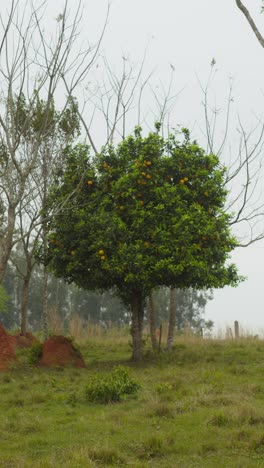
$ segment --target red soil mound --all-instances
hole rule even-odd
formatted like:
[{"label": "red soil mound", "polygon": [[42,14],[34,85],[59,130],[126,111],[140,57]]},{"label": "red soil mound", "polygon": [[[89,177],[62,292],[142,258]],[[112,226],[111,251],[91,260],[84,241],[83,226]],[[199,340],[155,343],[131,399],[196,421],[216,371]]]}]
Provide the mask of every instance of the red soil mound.
[{"label": "red soil mound", "polygon": [[15,347],[20,348],[27,348],[32,346],[33,344],[38,343],[38,340],[30,333],[28,332],[24,335],[23,335],[19,333],[16,334],[12,337],[14,341],[15,345]]},{"label": "red soil mound", "polygon": [[8,334],[5,330],[3,326],[0,323],[0,371],[6,370],[9,368],[10,364],[15,362],[16,361],[15,350],[15,343],[13,337]]},{"label": "red soil mound", "polygon": [[70,340],[63,336],[53,336],[46,341],[43,345],[42,352],[42,357],[39,364],[41,366],[53,367],[60,366],[71,365],[75,367],[81,368],[85,367],[84,361],[79,351],[74,348]]}]

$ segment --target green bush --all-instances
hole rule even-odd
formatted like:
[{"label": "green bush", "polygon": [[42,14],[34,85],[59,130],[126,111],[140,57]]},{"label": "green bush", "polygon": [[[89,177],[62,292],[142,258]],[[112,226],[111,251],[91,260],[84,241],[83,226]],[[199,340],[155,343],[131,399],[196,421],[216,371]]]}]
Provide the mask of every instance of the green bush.
[{"label": "green bush", "polygon": [[9,297],[6,292],[2,285],[0,285],[0,312],[7,312],[7,305]]},{"label": "green bush", "polygon": [[98,374],[91,379],[85,390],[85,397],[86,401],[101,403],[108,404],[106,403],[116,402],[120,401],[125,395],[133,394],[137,392],[140,387],[140,385],[129,376],[129,372],[127,368],[122,366],[118,366],[113,369],[110,375],[102,375]]},{"label": "green bush", "polygon": [[42,344],[40,343],[35,343],[29,348],[28,353],[28,363],[30,366],[34,366],[38,364],[40,359],[42,355]]}]

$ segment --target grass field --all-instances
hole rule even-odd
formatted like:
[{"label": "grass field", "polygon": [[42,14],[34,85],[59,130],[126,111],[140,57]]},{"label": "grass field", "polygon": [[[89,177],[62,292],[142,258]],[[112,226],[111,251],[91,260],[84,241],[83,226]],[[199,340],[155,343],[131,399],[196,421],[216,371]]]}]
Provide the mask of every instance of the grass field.
[{"label": "grass field", "polygon": [[[117,342],[107,336],[102,339],[83,341],[80,347],[87,364],[87,369],[65,369],[47,370],[32,368],[26,365],[0,374],[0,467],[72,467],[129,466],[141,468],[148,467],[264,467],[264,341],[255,339],[227,340],[177,339],[172,354],[160,353],[155,356],[146,350],[145,362],[135,365],[129,361],[131,351],[126,338]],[[102,404],[87,402],[85,398],[85,389],[94,374],[108,375],[116,364],[129,367],[130,376],[140,384],[137,394],[128,396],[118,403]]]}]

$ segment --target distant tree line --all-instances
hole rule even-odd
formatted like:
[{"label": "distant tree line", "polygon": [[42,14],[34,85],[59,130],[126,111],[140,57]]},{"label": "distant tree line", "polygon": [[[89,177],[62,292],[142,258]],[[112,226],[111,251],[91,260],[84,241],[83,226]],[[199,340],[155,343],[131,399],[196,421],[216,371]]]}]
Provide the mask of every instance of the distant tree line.
[{"label": "distant tree line", "polygon": [[[99,293],[92,291],[87,291],[77,288],[74,284],[68,285],[61,279],[50,274],[48,282],[48,310],[60,317],[64,329],[67,333],[69,320],[76,314],[86,322],[101,323],[103,327],[130,325],[131,317],[130,311],[119,299],[109,292]],[[22,251],[17,248],[13,253],[12,260],[9,264],[3,285],[0,291],[0,322],[8,329],[20,328],[21,322],[21,317],[23,282],[23,276],[19,274],[15,265],[19,264],[21,272],[27,266]],[[176,329],[180,332],[187,327],[198,333],[202,330],[211,330],[213,322],[204,318],[205,307],[208,301],[212,299],[212,293],[207,291],[200,291],[189,289],[185,289],[177,291],[176,323]],[[32,274],[28,302],[28,329],[34,331],[39,331],[42,327],[43,265],[35,265]],[[158,288],[153,294],[156,324],[158,327],[169,319],[170,288]],[[145,322],[147,326],[149,319],[149,300],[145,305],[146,313]]]}]

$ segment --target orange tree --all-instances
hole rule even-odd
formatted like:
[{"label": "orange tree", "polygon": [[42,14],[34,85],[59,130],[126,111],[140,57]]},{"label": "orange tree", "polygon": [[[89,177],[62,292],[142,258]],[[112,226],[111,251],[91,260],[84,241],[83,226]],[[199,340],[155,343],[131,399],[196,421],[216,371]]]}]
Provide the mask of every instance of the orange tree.
[{"label": "orange tree", "polygon": [[169,286],[201,288],[214,288],[237,284],[240,278],[234,265],[227,265],[229,254],[237,244],[229,229],[229,216],[223,209],[227,193],[224,187],[224,171],[215,155],[208,155],[194,142],[190,141],[188,130],[184,129],[181,134],[171,134],[167,139],[159,135],[159,124],[156,130],[143,137],[140,127],[116,147],[112,146],[106,148],[94,158],[89,157],[89,148],[82,144],[65,151],[66,166],[64,172],[58,175],[56,186],[50,192],[50,206],[51,210],[59,203],[64,203],[64,209],[54,213],[49,226],[49,246],[47,257],[43,259],[57,275],[84,288],[101,290],[114,289],[116,293],[131,309],[133,354],[133,360],[139,360],[142,356],[142,331],[145,299],[155,287],[164,285]]}]

